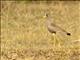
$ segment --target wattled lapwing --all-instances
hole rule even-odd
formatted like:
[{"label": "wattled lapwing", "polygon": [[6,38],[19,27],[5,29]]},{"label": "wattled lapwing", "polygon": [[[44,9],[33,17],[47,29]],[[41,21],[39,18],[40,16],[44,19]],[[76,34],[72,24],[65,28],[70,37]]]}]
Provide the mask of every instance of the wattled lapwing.
[{"label": "wattled lapwing", "polygon": [[[54,46],[56,46],[56,41],[58,41],[56,34],[56,33],[60,33],[64,35],[71,36],[71,33],[67,32],[66,30],[62,29],[63,28],[59,26],[52,22],[52,21],[49,15],[47,13],[46,15],[46,19],[47,17],[46,24],[47,28],[49,32],[53,35],[55,36],[53,36],[54,38]],[[60,42],[59,45],[60,47]],[[59,38],[59,40],[60,40],[60,39]]]},{"label": "wattled lapwing", "polygon": [[61,28],[63,27],[60,27],[51,21],[51,19],[50,19],[48,14],[46,14],[47,19],[46,24],[48,31],[53,34],[60,33],[58,32],[65,34],[69,36],[72,34],[70,33],[65,30]]}]

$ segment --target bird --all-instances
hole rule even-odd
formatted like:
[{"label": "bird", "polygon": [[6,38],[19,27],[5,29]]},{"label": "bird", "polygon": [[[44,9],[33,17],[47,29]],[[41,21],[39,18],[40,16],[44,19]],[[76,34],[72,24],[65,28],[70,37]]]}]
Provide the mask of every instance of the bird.
[{"label": "bird", "polygon": [[[49,14],[46,13],[47,20],[46,21],[46,25],[49,32],[53,35],[54,39],[54,48],[56,45],[57,41],[61,40],[59,39],[58,39],[56,34],[59,33],[64,35],[71,36],[71,33],[70,33],[63,29],[59,26],[54,23],[53,22],[49,15]],[[59,46],[62,46],[60,44],[59,42]]]},{"label": "bird", "polygon": [[71,33],[70,33],[63,29],[59,26],[52,22],[51,18],[49,18],[49,14],[46,14],[47,20],[46,21],[46,25],[49,32],[53,34],[60,33],[65,34],[69,36],[71,36]]}]

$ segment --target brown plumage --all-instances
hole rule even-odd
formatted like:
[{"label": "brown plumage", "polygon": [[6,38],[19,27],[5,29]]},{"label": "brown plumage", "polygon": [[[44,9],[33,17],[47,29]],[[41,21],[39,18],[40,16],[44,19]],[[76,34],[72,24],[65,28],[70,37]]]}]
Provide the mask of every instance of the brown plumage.
[{"label": "brown plumage", "polygon": [[68,32],[63,29],[55,24],[54,25],[48,15],[47,13],[46,15],[47,19],[46,23],[48,30],[50,33],[54,33],[55,34],[59,32],[60,33],[62,33],[70,36],[72,34]]}]

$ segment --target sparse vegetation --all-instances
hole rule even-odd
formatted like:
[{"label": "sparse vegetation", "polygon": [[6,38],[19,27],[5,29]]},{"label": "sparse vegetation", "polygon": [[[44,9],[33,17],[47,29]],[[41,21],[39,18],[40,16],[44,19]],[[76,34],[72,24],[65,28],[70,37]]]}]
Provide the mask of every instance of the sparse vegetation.
[{"label": "sparse vegetation", "polygon": [[[80,2],[78,1],[53,1],[45,3],[47,2],[45,1],[38,1],[38,3],[36,3],[36,1],[31,2],[21,1],[20,2],[16,1],[1,1],[1,60],[78,60],[80,59],[79,54],[80,56],[80,22],[79,17],[80,17],[79,13],[80,9],[79,8]],[[45,23],[46,19],[46,17],[44,17],[47,12],[51,13],[50,14],[50,16],[53,21],[53,22],[72,34],[71,36],[66,36],[62,34],[58,34],[58,33],[54,36],[50,33],[49,32],[46,27]]]}]

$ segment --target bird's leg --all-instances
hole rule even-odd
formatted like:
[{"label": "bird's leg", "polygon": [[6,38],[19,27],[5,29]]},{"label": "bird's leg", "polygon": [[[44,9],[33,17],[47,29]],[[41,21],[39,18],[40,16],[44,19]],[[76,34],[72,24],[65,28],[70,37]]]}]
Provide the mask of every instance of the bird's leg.
[{"label": "bird's leg", "polygon": [[58,46],[61,47],[60,39],[59,39],[57,35],[53,34],[54,38],[54,47]]},{"label": "bird's leg", "polygon": [[56,36],[53,32],[54,40],[54,47],[56,47],[56,39],[57,41]]}]

